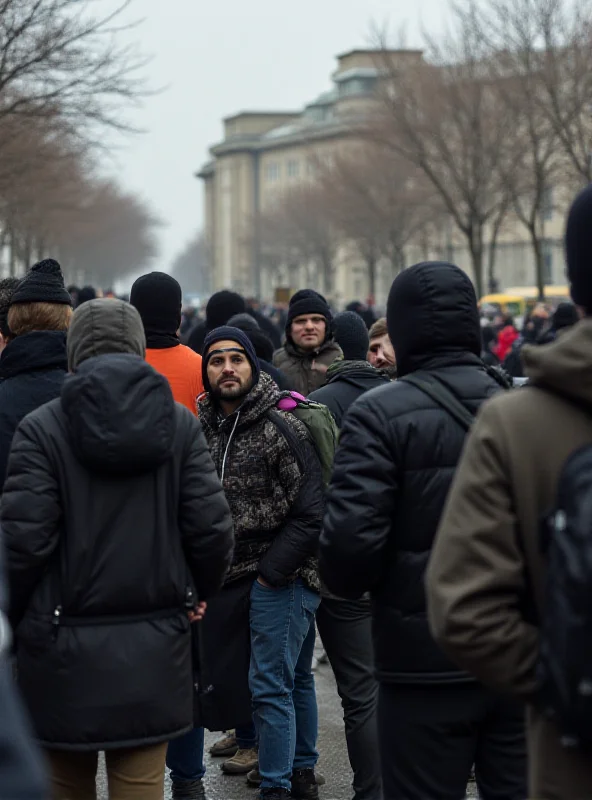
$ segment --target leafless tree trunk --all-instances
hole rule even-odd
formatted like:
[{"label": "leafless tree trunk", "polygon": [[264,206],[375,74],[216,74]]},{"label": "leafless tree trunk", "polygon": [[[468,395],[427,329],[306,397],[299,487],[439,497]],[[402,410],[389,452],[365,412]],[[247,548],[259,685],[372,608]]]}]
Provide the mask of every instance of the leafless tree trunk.
[{"label": "leafless tree trunk", "polygon": [[483,291],[484,230],[489,221],[498,213],[501,193],[499,166],[513,147],[511,118],[482,72],[487,51],[480,37],[475,34],[474,23],[461,11],[453,9],[451,32],[441,43],[428,39],[428,61],[411,58],[404,60],[388,51],[383,38],[381,63],[385,77],[380,95],[381,111],[378,119],[366,130],[369,138],[380,141],[422,172],[467,243],[478,293]]}]

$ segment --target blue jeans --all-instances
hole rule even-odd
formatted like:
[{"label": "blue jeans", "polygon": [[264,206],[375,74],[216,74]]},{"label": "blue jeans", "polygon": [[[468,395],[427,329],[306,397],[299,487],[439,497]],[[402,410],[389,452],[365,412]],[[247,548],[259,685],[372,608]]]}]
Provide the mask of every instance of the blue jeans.
[{"label": "blue jeans", "polygon": [[316,748],[318,728],[318,713],[313,675],[311,670],[315,638],[314,617],[320,601],[320,596],[310,589],[300,579],[286,587],[277,589],[265,587],[255,580],[251,594],[251,661],[249,679],[253,702],[255,722],[259,740],[259,767],[262,778],[261,788],[283,788],[290,791],[292,768],[314,768],[318,759]]},{"label": "blue jeans", "polygon": [[204,762],[204,728],[196,727],[186,734],[171,741],[168,746],[166,760],[167,767],[171,770],[171,778],[172,782],[198,780],[204,777],[206,770]]}]

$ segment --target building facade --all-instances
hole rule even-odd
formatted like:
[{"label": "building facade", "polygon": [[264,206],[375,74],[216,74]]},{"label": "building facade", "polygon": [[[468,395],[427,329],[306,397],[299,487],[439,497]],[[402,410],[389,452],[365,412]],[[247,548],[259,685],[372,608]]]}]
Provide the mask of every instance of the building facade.
[{"label": "building facade", "polygon": [[[315,165],[329,159],[351,141],[361,122],[368,118],[376,104],[376,87],[380,77],[379,54],[373,50],[353,50],[337,57],[337,68],[332,77],[332,88],[302,109],[288,112],[245,111],[224,119],[224,139],[210,149],[211,159],[196,175],[203,181],[205,200],[205,233],[212,273],[210,283],[213,289],[231,288],[245,295],[271,299],[279,286],[296,288],[306,285],[322,289],[322,281],[306,265],[292,266],[277,263],[272,271],[265,268],[259,225],[262,215],[272,209],[279,196],[291,188],[315,179]],[[497,239],[495,271],[499,287],[535,285],[535,266],[531,244],[524,226],[510,219]],[[343,242],[336,260],[335,287],[332,299],[337,305],[368,297],[370,288],[367,266],[351,243]],[[431,257],[452,260],[471,274],[471,260],[465,244],[451,223],[440,226],[428,241],[418,239],[407,246],[406,264]],[[564,206],[550,194],[545,213],[544,257],[548,283],[564,283],[563,236]],[[383,305],[393,277],[392,268],[379,264],[375,301]],[[403,63],[424,58],[419,50],[397,50],[390,53],[392,60]]]}]

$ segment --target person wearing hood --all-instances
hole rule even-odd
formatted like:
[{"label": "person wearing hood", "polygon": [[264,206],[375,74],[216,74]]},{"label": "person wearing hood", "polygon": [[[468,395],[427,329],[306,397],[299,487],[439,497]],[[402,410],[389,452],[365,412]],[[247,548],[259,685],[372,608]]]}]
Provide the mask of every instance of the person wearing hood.
[{"label": "person wearing hood", "polygon": [[328,304],[323,296],[312,290],[300,290],[290,300],[285,331],[286,341],[285,346],[275,352],[273,360],[274,365],[284,373],[292,389],[305,396],[324,385],[326,381],[326,373],[329,366],[343,357],[341,349],[334,339],[332,329],[332,314]]},{"label": "person wearing hood", "polygon": [[430,635],[424,586],[425,571],[454,472],[462,451],[468,423],[484,401],[502,388],[481,360],[481,332],[475,291],[469,277],[453,264],[427,262],[408,268],[395,279],[388,298],[387,319],[389,334],[397,356],[399,379],[363,395],[350,407],[341,430],[320,545],[320,572],[330,592],[355,600],[369,590],[372,599],[375,664],[379,685],[378,718],[384,800],[431,798],[458,800],[464,797],[471,768],[474,762],[480,796],[485,799],[523,800],[526,795],[526,768],[523,713],[520,702],[505,699],[484,687],[446,657]]},{"label": "person wearing hood", "polygon": [[206,319],[195,326],[188,339],[187,345],[198,354],[202,355],[205,338],[212,331],[219,327],[227,325],[229,320],[234,316],[246,312],[246,304],[244,299],[240,294],[227,290],[221,290],[211,296],[206,306]]},{"label": "person wearing hood", "polygon": [[[527,703],[530,784],[528,796],[549,800],[592,797],[592,762],[587,751],[565,746],[558,724],[542,709],[537,665],[541,648],[540,630],[547,613],[543,596],[549,567],[541,543],[541,520],[549,514],[558,492],[560,474],[572,454],[592,444],[592,187],[587,188],[576,198],[569,213],[566,232],[567,271],[574,303],[584,311],[585,318],[546,347],[524,346],[522,357],[529,386],[495,399],[485,406],[472,432],[450,496],[428,573],[428,590],[431,627],[439,643],[454,660],[480,680]],[[563,667],[568,670],[572,656],[568,649]],[[582,484],[582,503],[586,497],[585,471]]]},{"label": "person wearing hood", "polygon": [[72,314],[71,299],[65,287],[60,264],[50,258],[34,265],[12,293],[3,333],[7,343],[0,357],[0,492],[4,483],[7,462],[15,430],[22,419],[30,412],[59,396],[67,370],[66,335]]},{"label": "person wearing hood", "polygon": [[[354,800],[382,800],[381,778],[376,711],[378,686],[375,678],[371,627],[372,617],[369,596],[351,600],[338,598],[322,588],[322,600],[317,615],[317,626],[326,652],[334,672],[344,711],[345,732],[349,758],[353,773]],[[335,339],[343,351],[344,360],[336,362],[327,370],[327,385],[310,394],[309,400],[327,405],[340,429],[349,407],[365,393],[389,383],[391,378],[365,361],[369,346],[369,333],[364,321],[357,312],[347,311],[337,315],[334,320]]]},{"label": "person wearing hood", "polygon": [[111,799],[162,800],[166,742],[192,728],[193,681],[190,620],[203,616],[204,602],[219,589],[231,560],[233,544],[232,517],[200,424],[188,410],[174,402],[167,380],[145,362],[145,335],[138,311],[122,301],[96,299],[83,304],[74,315],[67,342],[70,373],[58,398],[29,414],[16,431],[9,461],[0,514],[5,540],[10,597],[9,618],[15,632],[19,683],[39,742],[45,750],[52,777],[53,798],[94,797],[99,750],[105,752]]},{"label": "person wearing hood", "polygon": [[230,319],[228,324],[245,332],[252,343],[262,371],[270,376],[281,390],[290,390],[291,388],[285,375],[271,363],[273,358],[274,346],[272,342],[260,326],[256,319],[252,316],[252,312],[245,312],[234,316]]},{"label": "person wearing hood", "polygon": [[195,415],[197,414],[197,398],[203,393],[202,370],[202,360],[200,355],[181,343],[178,333],[181,324],[182,298],[181,286],[176,279],[165,273],[154,271],[138,278],[131,287],[130,302],[138,311],[142,320],[146,336],[146,361],[168,379],[175,401],[181,403]]}]

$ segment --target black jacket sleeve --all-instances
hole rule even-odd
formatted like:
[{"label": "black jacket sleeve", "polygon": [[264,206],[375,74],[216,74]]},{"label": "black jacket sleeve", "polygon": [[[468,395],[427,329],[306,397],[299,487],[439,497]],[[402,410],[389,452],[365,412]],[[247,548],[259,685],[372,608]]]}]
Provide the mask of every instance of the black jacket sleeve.
[{"label": "black jacket sleeve", "polygon": [[320,575],[330,591],[344,598],[358,598],[379,582],[384,567],[397,497],[397,470],[396,457],[389,443],[389,423],[381,417],[365,398],[361,398],[346,414],[335,459],[333,475],[327,498],[327,509],[320,541]]},{"label": "black jacket sleeve", "polygon": [[274,540],[271,546],[259,563],[259,572],[263,579],[272,586],[278,588],[287,584],[298,569],[302,567],[308,558],[317,555],[319,537],[322,524],[324,508],[324,491],[320,463],[312,445],[308,442],[301,442],[302,470],[302,484],[285,524]]},{"label": "black jacket sleeve", "polygon": [[26,417],[18,428],[13,440],[1,502],[0,517],[6,550],[8,584],[9,590],[9,618],[13,627],[17,626],[25,613],[33,593],[58,543],[61,511],[58,483],[48,458],[36,434],[36,423]]},{"label": "black jacket sleeve", "polygon": [[187,437],[188,447],[182,467],[179,512],[179,524],[184,550],[194,582],[199,600],[205,600],[220,589],[232,559],[234,538],[231,512],[211,456],[201,424],[189,411],[183,410],[187,427]]}]

